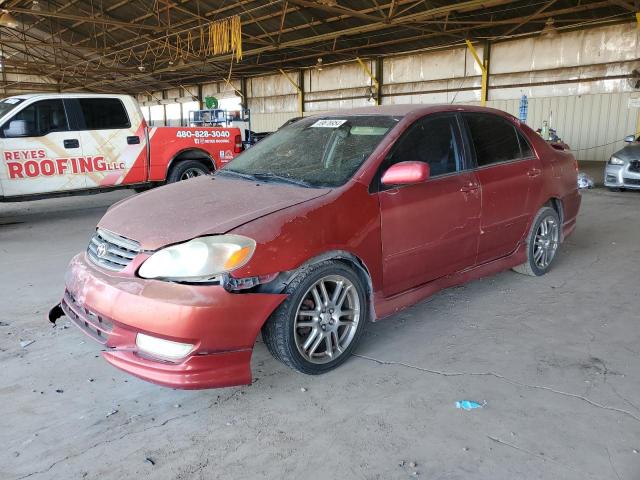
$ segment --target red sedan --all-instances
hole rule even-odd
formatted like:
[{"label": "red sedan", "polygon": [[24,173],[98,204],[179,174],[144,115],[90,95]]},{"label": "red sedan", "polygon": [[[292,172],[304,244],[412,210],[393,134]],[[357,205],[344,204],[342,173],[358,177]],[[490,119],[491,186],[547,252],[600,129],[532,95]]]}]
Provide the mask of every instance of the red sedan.
[{"label": "red sedan", "polygon": [[89,336],[103,344],[106,361],[145,380],[176,388],[209,388],[251,383],[250,359],[258,333],[274,356],[292,368],[308,374],[321,374],[346,361],[356,346],[367,321],[384,318],[445,288],[510,268],[531,275],[541,276],[550,269],[560,244],[574,229],[580,204],[575,159],[567,152],[555,150],[528,127],[504,112],[476,107],[410,105],[367,108],[302,119],[264,139],[213,175],[169,185],[130,198],[111,207],[100,222],[87,250],[75,256],[68,269],[63,301],[50,312],[51,321],[65,314]]}]

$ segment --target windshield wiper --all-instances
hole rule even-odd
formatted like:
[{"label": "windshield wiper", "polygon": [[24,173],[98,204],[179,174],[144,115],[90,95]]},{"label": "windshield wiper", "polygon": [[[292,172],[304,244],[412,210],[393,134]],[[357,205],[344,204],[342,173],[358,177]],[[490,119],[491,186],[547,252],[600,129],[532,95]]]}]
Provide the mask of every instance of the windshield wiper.
[{"label": "windshield wiper", "polygon": [[270,172],[256,173],[251,174],[239,172],[238,171],[225,168],[217,171],[215,175],[225,175],[234,176],[253,181],[268,181],[272,180],[286,183],[293,184],[307,188],[313,188],[313,185],[300,179],[290,177],[276,174]]},{"label": "windshield wiper", "polygon": [[256,173],[252,174],[252,177],[259,180],[267,181],[272,180],[279,181],[296,185],[301,186],[307,188],[313,188],[313,185],[303,180],[281,175],[276,174],[269,172],[265,172],[263,173]]},{"label": "windshield wiper", "polygon": [[257,180],[255,179],[253,175],[239,172],[234,170],[226,169],[220,169],[214,174],[217,175],[225,175],[234,176],[253,181]]}]

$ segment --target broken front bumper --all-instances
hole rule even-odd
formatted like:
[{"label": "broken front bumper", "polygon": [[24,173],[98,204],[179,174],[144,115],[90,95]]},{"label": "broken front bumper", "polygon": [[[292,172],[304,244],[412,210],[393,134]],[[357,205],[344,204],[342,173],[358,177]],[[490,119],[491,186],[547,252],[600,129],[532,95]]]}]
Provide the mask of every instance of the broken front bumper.
[{"label": "broken front bumper", "polygon": [[[92,265],[82,253],[72,259],[65,278],[66,290],[59,307],[55,306],[49,316],[52,321],[63,312],[86,334],[106,347],[102,355],[111,364],[142,379],[172,388],[193,389],[231,386],[251,383],[250,359],[255,340],[264,322],[287,296],[278,294],[231,293],[216,285],[188,285],[137,278],[127,274],[107,274]],[[195,348],[188,356],[178,361],[170,361],[152,357],[140,351],[135,342],[138,332],[170,341],[193,344]],[[137,261],[132,267],[137,268],[144,258]]]}]

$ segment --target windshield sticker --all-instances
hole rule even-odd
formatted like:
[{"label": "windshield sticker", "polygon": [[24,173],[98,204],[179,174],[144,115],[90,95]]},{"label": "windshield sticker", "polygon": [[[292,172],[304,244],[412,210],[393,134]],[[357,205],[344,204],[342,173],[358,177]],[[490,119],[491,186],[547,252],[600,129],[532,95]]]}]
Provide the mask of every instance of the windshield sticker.
[{"label": "windshield sticker", "polygon": [[322,128],[337,128],[347,122],[347,120],[346,119],[342,120],[334,119],[323,119],[316,121],[313,125],[312,123],[311,127]]},{"label": "windshield sticker", "polygon": [[5,98],[7,99],[3,100],[3,103],[12,104],[16,104],[20,102],[20,99],[16,98]]}]

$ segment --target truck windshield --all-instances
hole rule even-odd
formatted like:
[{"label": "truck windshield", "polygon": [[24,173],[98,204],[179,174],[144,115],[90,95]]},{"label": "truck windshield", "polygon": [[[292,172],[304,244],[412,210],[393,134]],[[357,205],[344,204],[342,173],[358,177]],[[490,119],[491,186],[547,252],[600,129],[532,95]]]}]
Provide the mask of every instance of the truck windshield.
[{"label": "truck windshield", "polygon": [[335,187],[343,184],[350,178],[369,156],[384,137],[399,121],[401,117],[385,116],[352,116],[313,117],[300,120],[268,136],[253,147],[244,152],[218,172],[222,175],[235,175],[247,178],[268,181],[280,181],[314,187]]},{"label": "truck windshield", "polygon": [[24,101],[23,99],[14,97],[9,97],[0,100],[0,118],[4,117],[7,113],[13,109],[18,105]]}]

